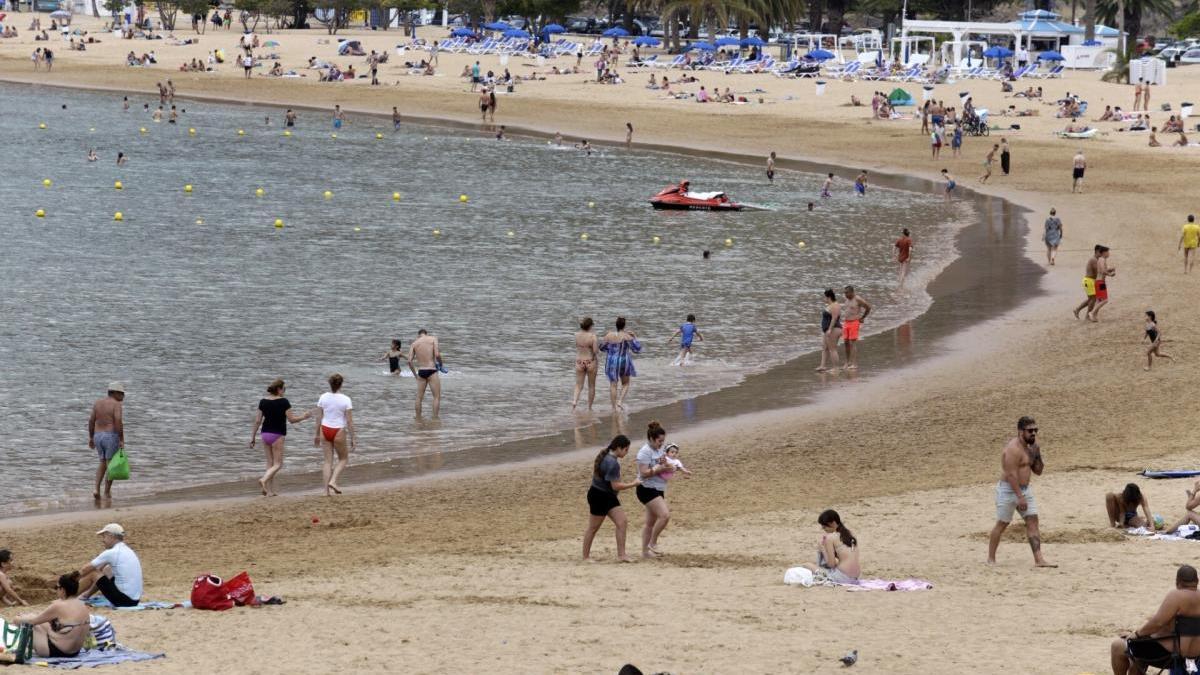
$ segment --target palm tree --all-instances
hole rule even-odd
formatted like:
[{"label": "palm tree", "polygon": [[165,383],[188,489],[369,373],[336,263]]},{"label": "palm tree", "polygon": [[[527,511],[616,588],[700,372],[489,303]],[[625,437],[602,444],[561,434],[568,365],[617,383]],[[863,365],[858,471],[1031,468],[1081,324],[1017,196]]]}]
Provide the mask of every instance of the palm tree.
[{"label": "palm tree", "polygon": [[[1175,4],[1173,0],[1089,0],[1089,3],[1095,2],[1096,14],[1108,25],[1118,24],[1124,19],[1124,30],[1135,40],[1140,36],[1143,16],[1147,14],[1155,13],[1170,16],[1175,12]],[[1122,14],[1120,4],[1124,5]]]}]

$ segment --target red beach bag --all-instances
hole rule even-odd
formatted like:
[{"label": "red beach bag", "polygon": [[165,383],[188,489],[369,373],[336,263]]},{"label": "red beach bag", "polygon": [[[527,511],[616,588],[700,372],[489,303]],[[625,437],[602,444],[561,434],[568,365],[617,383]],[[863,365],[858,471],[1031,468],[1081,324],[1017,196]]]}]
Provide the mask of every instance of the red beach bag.
[{"label": "red beach bag", "polygon": [[235,603],[223,586],[222,578],[209,574],[196,577],[191,593],[191,602],[194,609],[222,611],[232,608]]},{"label": "red beach bag", "polygon": [[235,604],[239,606],[247,605],[254,606],[258,604],[253,586],[250,578],[247,572],[243,571],[234,577],[224,582],[220,587]]}]

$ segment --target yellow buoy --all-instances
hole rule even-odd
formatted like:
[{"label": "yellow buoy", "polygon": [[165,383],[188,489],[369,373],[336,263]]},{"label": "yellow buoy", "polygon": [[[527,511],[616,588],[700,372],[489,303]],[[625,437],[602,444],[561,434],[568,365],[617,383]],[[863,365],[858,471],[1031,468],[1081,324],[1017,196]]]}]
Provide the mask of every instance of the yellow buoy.
[{"label": "yellow buoy", "polygon": [[123,189],[123,185],[121,181],[115,181],[114,186],[114,188],[118,190],[122,190]]},{"label": "yellow buoy", "polygon": [[196,130],[193,128],[189,128],[188,133],[193,136],[196,135]]},{"label": "yellow buoy", "polygon": [[286,137],[290,137],[292,136],[292,132],[288,130],[286,130],[283,132],[283,136]]},{"label": "yellow buoy", "polygon": [[193,189],[193,185],[187,184],[183,188],[185,193],[192,193]]},{"label": "yellow buoy", "polygon": [[39,129],[45,130],[47,127],[48,126],[44,123],[40,123],[39,125]]},{"label": "yellow buoy", "polygon": [[335,133],[331,133],[331,138],[334,139],[338,138],[337,134]]},{"label": "yellow buoy", "polygon": [[732,238],[727,238],[724,243],[726,247],[728,247],[732,246],[734,242]]},{"label": "yellow buoy", "polygon": [[139,130],[139,131],[141,134],[145,134],[149,132],[148,131],[145,127],[141,127]]},{"label": "yellow buoy", "polygon": [[589,235],[586,233],[582,233],[581,235],[581,239],[585,241],[586,241],[589,239]]},{"label": "yellow buoy", "polygon": [[123,213],[119,211],[114,213],[113,220],[116,221],[123,221]]},{"label": "yellow buoy", "polygon": [[594,208],[595,206],[595,202],[593,201],[589,201],[588,203],[588,207],[590,208]]},{"label": "yellow buoy", "polygon": [[392,195],[392,200],[395,201],[400,201],[401,199],[401,193],[395,191]]},{"label": "yellow buoy", "polygon": [[355,228],[354,226],[354,231],[357,232],[361,231],[361,228],[357,226]]},{"label": "yellow buoy", "polygon": [[202,225],[204,222],[205,221],[201,218],[197,218],[195,222],[198,225]]},{"label": "yellow buoy", "polygon": [[323,194],[324,199],[328,200],[332,199],[333,195],[332,191],[326,190]]},{"label": "yellow buoy", "polygon": [[274,222],[274,227],[277,228],[282,228],[284,227],[284,223],[282,219],[276,219]]},{"label": "yellow buoy", "polygon": [[39,209],[35,212],[35,216],[39,218],[44,218],[45,216],[45,212],[43,209]]},{"label": "yellow buoy", "polygon": [[244,136],[245,134],[244,130],[240,129],[237,130],[237,135],[240,136]]},{"label": "yellow buoy", "polygon": [[256,197],[261,197],[265,194],[265,190],[260,187],[256,189],[255,194]]},{"label": "yellow buoy", "polygon": [[514,237],[515,235],[516,234],[512,231],[510,229],[507,233],[507,236],[510,237]]},{"label": "yellow buoy", "polygon": [[90,127],[92,128],[89,128],[89,132],[95,132],[95,128],[94,127]]},{"label": "yellow buoy", "polygon": [[807,247],[805,242],[801,240],[801,241],[798,242],[798,247],[803,248]]},{"label": "yellow buoy", "polygon": [[659,236],[655,235],[652,240],[654,244],[659,244],[661,240]]},{"label": "yellow buoy", "polygon": [[469,197],[465,194],[460,194],[459,199],[460,203],[464,203],[468,202]]},{"label": "yellow buoy", "polygon": [[376,139],[381,139],[383,138],[383,134],[381,133],[376,133],[375,135]]},{"label": "yellow buoy", "polygon": [[440,229],[434,229],[432,233],[433,233],[434,236],[440,236],[441,232]]},{"label": "yellow buoy", "polygon": [[52,187],[52,180],[47,178],[42,181],[43,186],[47,188]]}]

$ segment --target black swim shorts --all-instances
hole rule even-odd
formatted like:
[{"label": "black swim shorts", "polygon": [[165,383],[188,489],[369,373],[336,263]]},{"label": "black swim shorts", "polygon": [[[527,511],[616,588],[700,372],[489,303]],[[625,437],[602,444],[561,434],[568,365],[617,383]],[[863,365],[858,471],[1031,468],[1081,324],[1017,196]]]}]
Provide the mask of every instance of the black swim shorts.
[{"label": "black swim shorts", "polygon": [[620,507],[619,499],[615,493],[602,490],[592,485],[588,490],[587,497],[590,514],[594,516],[606,516],[612,509]]},{"label": "black swim shorts", "polygon": [[665,492],[654,488],[647,487],[643,485],[638,485],[636,489],[636,494],[639,501],[643,504],[647,504],[656,498],[661,497],[665,498]]}]

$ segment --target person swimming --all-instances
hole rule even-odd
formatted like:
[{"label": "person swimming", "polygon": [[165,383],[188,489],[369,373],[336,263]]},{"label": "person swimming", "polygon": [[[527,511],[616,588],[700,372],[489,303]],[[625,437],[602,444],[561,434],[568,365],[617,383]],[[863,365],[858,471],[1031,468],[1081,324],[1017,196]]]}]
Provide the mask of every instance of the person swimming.
[{"label": "person swimming", "polygon": [[387,352],[383,355],[382,359],[386,359],[389,364],[389,373],[394,376],[399,376],[401,372],[400,365],[400,360],[404,355],[401,349],[403,342],[399,339],[392,339],[391,346]]},{"label": "person swimming", "polygon": [[94,148],[88,150],[87,161],[94,162],[98,160],[98,156]]}]

